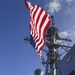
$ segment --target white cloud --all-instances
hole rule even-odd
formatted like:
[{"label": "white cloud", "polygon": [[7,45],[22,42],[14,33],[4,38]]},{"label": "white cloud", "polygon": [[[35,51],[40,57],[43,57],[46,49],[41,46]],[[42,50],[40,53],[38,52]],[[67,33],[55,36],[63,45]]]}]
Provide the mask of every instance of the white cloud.
[{"label": "white cloud", "polygon": [[75,13],[75,0],[65,0],[67,4],[66,7],[68,8],[65,8],[65,15],[71,14],[71,15]]},{"label": "white cloud", "polygon": [[72,44],[71,42],[72,46],[75,42],[75,25],[72,25],[71,28],[70,28],[65,31],[59,33],[60,37],[63,38],[67,38],[67,37],[72,40]]},{"label": "white cloud", "polygon": [[[61,8],[62,11],[64,9],[65,14],[69,14],[67,13],[71,14],[72,14],[72,13],[75,9],[75,0],[53,0],[49,2],[48,0],[48,2],[45,6],[48,8],[48,12],[55,14],[53,13],[55,12],[59,12]],[[65,8],[64,6],[65,4]],[[63,7],[64,7],[64,8],[63,9]]]},{"label": "white cloud", "polygon": [[68,8],[67,9],[65,12],[65,15],[70,14],[72,14],[71,10]]},{"label": "white cloud", "polygon": [[66,0],[67,3],[70,3],[74,1],[75,0]]},{"label": "white cloud", "polygon": [[54,0],[45,6],[48,7],[48,11],[52,13],[56,12],[54,11],[58,12],[60,10],[61,6],[60,2],[58,1],[60,0]]},{"label": "white cloud", "polygon": [[[58,12],[59,14],[61,13],[59,13],[60,10],[64,10],[61,12],[63,14],[63,18],[64,18],[63,23],[68,23],[66,24],[66,28],[65,28],[66,30],[63,31],[63,32],[59,33],[62,38],[66,38],[68,37],[72,39],[74,44],[75,43],[74,41],[75,41],[75,25],[74,24],[75,24],[75,16],[74,15],[75,14],[75,0],[63,0],[61,1],[61,0],[50,0],[50,3],[49,0],[48,0],[48,4],[46,4],[47,9],[48,8],[48,10],[51,13],[54,14],[55,12]],[[58,42],[60,43],[61,41]],[[66,16],[65,16],[66,15]],[[65,19],[66,19],[66,20]],[[64,21],[65,20],[65,21]]]},{"label": "white cloud", "polygon": [[72,25],[70,29],[69,29],[66,31],[70,34],[68,34],[71,39],[74,40],[75,38],[75,25]]},{"label": "white cloud", "polygon": [[65,37],[65,39],[68,35],[68,32],[66,31],[64,31],[60,33],[59,34],[60,37]]},{"label": "white cloud", "polygon": [[72,3],[72,4],[68,6],[65,12],[65,15],[71,14],[71,15],[75,13],[75,4]]},{"label": "white cloud", "polygon": [[[50,3],[49,0],[48,0],[48,4],[46,4],[47,9],[47,7],[49,12],[51,13],[54,14],[55,12],[58,12],[60,14],[59,12],[61,10],[61,13],[63,15],[63,22],[61,22],[61,25],[63,23],[66,24],[66,26],[63,26],[67,28],[63,28],[62,26],[60,29],[63,29],[64,31],[63,32],[61,32],[59,34],[61,38],[67,38],[72,40],[72,42],[70,42],[70,43],[69,42],[61,41],[61,40],[57,40],[56,43],[61,43],[61,44],[65,44],[68,45],[68,43],[69,43],[70,46],[72,46],[75,43],[75,17],[74,14],[75,14],[75,0],[50,0]],[[60,20],[58,22],[60,22]],[[64,29],[66,29],[65,31]],[[65,16],[65,15],[67,15]],[[61,51],[59,50],[59,51]],[[60,18],[60,17],[59,17]],[[61,52],[60,52],[61,53]]]}]

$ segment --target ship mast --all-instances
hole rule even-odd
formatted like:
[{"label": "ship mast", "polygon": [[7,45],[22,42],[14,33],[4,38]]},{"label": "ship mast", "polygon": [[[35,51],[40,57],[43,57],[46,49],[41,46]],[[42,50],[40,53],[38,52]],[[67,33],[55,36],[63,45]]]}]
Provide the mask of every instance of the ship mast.
[{"label": "ship mast", "polygon": [[72,42],[70,41],[72,40],[65,38],[67,39],[61,38],[59,37],[58,33],[58,29],[55,27],[54,18],[55,17],[51,16],[52,22],[52,26],[49,27],[46,34],[45,39],[47,40],[46,45],[48,47],[48,51],[46,52],[47,54],[47,60],[45,63],[43,60],[42,65],[43,63],[46,67],[46,70],[45,75],[56,75],[56,62],[57,64],[60,60],[60,57],[57,51],[58,48],[60,47],[64,47],[71,48],[71,46],[62,45],[55,42],[58,40],[63,40]]},{"label": "ship mast", "polygon": [[[60,60],[60,56],[57,51],[58,48],[60,47],[71,48],[71,46],[64,45],[56,43],[57,40],[62,40],[71,42],[72,40],[65,38],[60,38],[58,34],[58,30],[55,26],[54,20],[54,16],[51,16],[52,22],[52,24],[48,29],[45,37],[46,43],[47,48],[48,46],[48,50],[43,50],[46,52],[47,58],[46,62],[43,60],[42,64],[46,66],[46,68],[45,75],[56,75],[56,65]],[[30,40],[27,35],[24,39],[26,41],[30,41]]]},{"label": "ship mast", "polygon": [[[46,44],[49,50],[48,49],[47,56],[46,69],[45,75],[56,75],[56,69],[55,64],[57,63],[55,63],[57,59],[56,46],[53,44],[55,44],[56,40],[57,33],[58,29],[54,26],[54,19],[52,15],[51,19],[52,17],[52,25],[48,30],[46,36],[46,40],[47,38],[48,42],[46,42]],[[51,45],[52,43],[53,45]],[[48,71],[48,69],[49,69],[49,70]],[[50,72],[49,73],[49,71],[50,71]]]}]

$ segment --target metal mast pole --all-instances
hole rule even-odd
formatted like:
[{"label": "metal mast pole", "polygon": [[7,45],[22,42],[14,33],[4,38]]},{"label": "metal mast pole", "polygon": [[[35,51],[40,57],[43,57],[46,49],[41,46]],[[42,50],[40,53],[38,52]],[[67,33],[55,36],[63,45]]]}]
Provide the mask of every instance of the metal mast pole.
[{"label": "metal mast pole", "polygon": [[[50,63],[51,61],[50,66],[50,75],[56,75],[56,73],[55,62],[52,60],[55,60],[55,55],[56,51],[55,46],[53,46],[49,48],[49,52],[51,53],[50,58]],[[52,32],[51,36],[52,34],[51,39],[51,43],[53,43],[53,45],[56,41],[56,32],[55,28],[52,28]],[[52,16],[52,25],[54,25],[54,21]]]},{"label": "metal mast pole", "polygon": [[[50,56],[50,75],[56,75],[56,73],[55,62],[52,60],[55,60],[55,55],[56,51],[55,46],[51,46],[53,47],[49,47],[49,52],[51,53]],[[56,31],[54,27],[54,20],[52,15],[52,24],[51,33],[50,37],[51,35],[50,42],[51,43],[53,43],[54,44],[56,40]]]},{"label": "metal mast pole", "polygon": [[[50,47],[49,50],[50,54],[51,52],[50,57],[50,75],[56,75],[56,73],[55,62],[53,61],[55,58],[55,56],[56,50],[54,46]],[[55,36],[55,32],[52,32],[51,40],[52,41],[50,42],[54,44],[56,39]]]},{"label": "metal mast pole", "polygon": [[[50,65],[50,72],[48,74],[48,71],[45,72],[47,73],[44,75],[56,75],[56,69],[55,65],[57,60],[56,56],[57,58],[57,54],[56,50],[55,45],[54,45],[56,41],[56,37],[58,29],[54,26],[54,20],[52,15],[51,19],[52,17],[52,26],[48,29],[46,37],[47,37],[48,41],[47,44],[46,42],[48,49],[49,47],[49,50],[47,54],[47,60],[46,65],[46,69],[47,71],[48,70]],[[49,44],[54,44],[52,45]],[[48,67],[48,65],[49,65],[49,66]]]}]

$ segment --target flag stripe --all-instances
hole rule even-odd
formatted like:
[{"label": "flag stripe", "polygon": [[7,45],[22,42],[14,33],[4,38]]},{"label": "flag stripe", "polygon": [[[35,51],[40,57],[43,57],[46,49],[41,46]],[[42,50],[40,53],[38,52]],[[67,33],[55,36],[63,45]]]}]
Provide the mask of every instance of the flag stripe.
[{"label": "flag stripe", "polygon": [[41,8],[38,8],[38,9],[34,17],[33,18],[35,21],[36,27],[37,25],[37,19],[41,10]]},{"label": "flag stripe", "polygon": [[37,25],[38,37],[35,41],[38,39],[39,39],[40,35],[40,31],[39,31],[41,24],[42,22],[43,24],[42,19],[43,21],[43,17],[45,14],[44,10],[42,14],[41,14],[39,19]]},{"label": "flag stripe", "polygon": [[37,7],[33,15],[33,19],[35,20],[34,17],[36,16],[36,12],[37,12],[39,7]]},{"label": "flag stripe", "polygon": [[33,15],[36,10],[37,6],[35,5],[33,9],[33,11],[32,9],[30,14]]},{"label": "flag stripe", "polygon": [[[39,33],[39,35],[41,31],[41,37],[40,35],[41,40],[40,38],[36,45],[37,47],[41,41],[42,37],[43,39],[44,32],[43,34],[44,29],[46,26],[45,25],[47,24],[45,24],[47,21],[47,17],[46,19],[47,15],[45,14],[40,25],[39,31],[40,29]],[[43,25],[43,26],[42,27],[42,25]]]},{"label": "flag stripe", "polygon": [[[43,10],[42,11],[40,7],[40,12],[39,10],[38,15],[36,21],[36,27],[38,27],[38,25],[37,26],[39,19],[40,15],[42,14]],[[35,39],[38,38],[36,33]],[[40,28],[36,28],[38,29]],[[39,30],[37,30],[37,31],[38,31]],[[39,35],[39,32],[38,33]]]},{"label": "flag stripe", "polygon": [[42,9],[41,9],[37,18],[36,25],[37,25],[39,18],[43,11]]}]

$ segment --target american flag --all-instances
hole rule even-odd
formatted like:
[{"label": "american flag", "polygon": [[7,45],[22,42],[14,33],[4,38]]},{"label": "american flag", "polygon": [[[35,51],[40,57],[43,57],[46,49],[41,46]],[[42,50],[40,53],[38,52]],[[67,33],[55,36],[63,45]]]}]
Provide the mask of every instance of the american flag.
[{"label": "american flag", "polygon": [[29,10],[30,12],[30,41],[31,45],[35,48],[37,52],[40,56],[41,59],[42,57],[42,52],[41,51],[45,44],[45,42],[44,38],[47,30],[50,24],[51,20],[51,19],[48,13],[43,10],[42,8],[37,5],[33,5],[29,2],[26,0],[25,0],[25,4]]}]

